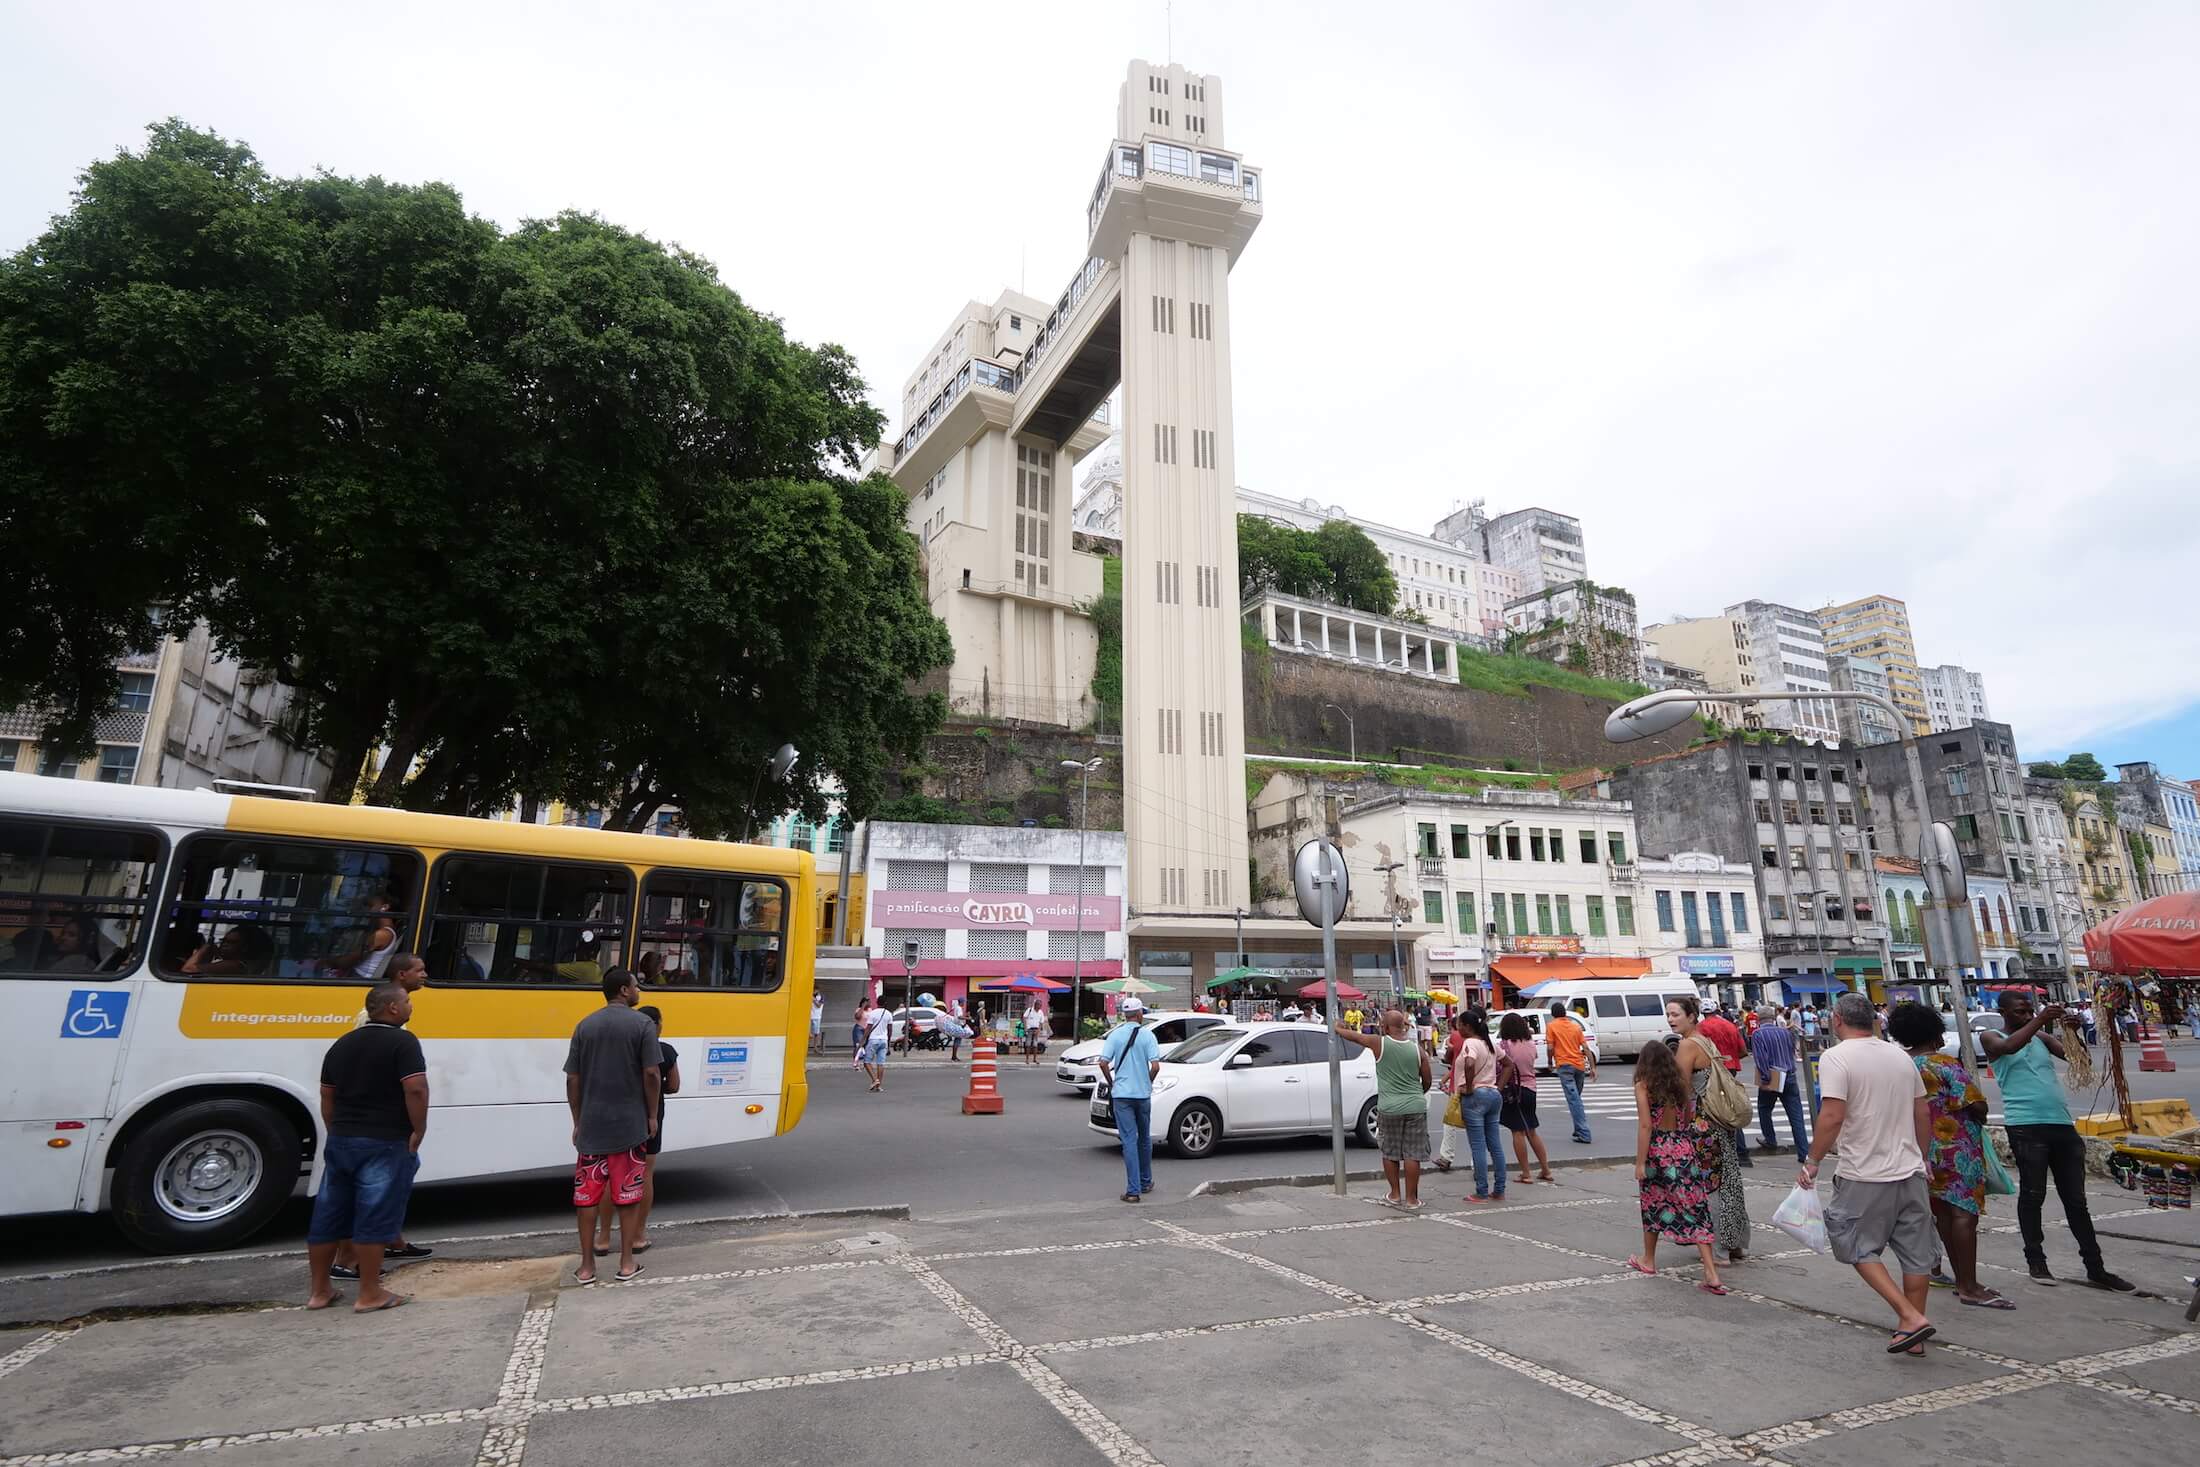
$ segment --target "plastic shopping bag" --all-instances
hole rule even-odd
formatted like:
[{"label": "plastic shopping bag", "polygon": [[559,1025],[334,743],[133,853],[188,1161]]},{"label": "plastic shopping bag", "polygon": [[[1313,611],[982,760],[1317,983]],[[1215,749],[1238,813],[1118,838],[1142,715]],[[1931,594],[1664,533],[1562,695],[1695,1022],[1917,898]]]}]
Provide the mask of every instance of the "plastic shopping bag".
[{"label": "plastic shopping bag", "polygon": [[1815,1252],[1822,1254],[1827,1253],[1830,1247],[1825,1228],[1821,1200],[1816,1190],[1797,1185],[1773,1213],[1772,1224]]}]

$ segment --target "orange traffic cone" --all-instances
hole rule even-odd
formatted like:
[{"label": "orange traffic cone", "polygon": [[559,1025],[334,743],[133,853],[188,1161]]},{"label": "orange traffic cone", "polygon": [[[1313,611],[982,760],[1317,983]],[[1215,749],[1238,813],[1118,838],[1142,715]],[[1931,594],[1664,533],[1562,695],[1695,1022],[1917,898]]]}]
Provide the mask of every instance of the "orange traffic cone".
[{"label": "orange traffic cone", "polygon": [[2141,1052],[2140,1071],[2175,1072],[2176,1066],[2168,1056],[2158,1026],[2143,1022],[2140,1026]]},{"label": "orange traffic cone", "polygon": [[997,1048],[992,1040],[980,1038],[973,1041],[973,1053],[970,1065],[970,1087],[962,1099],[962,1112],[967,1115],[995,1115],[1003,1113],[1003,1100],[997,1089]]}]

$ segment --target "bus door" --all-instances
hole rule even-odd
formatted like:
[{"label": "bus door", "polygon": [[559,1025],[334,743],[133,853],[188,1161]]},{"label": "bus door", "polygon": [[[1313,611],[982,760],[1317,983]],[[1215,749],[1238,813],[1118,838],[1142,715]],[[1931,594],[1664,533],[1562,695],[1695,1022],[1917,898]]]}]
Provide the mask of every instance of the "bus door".
[{"label": "bus door", "polygon": [[131,1022],[137,985],[127,980],[142,969],[147,905],[161,855],[162,839],[151,830],[13,815],[0,821],[0,1034],[6,1035],[10,1059],[0,1072],[0,1213],[68,1210],[75,1206],[84,1162],[111,1107],[111,1091]]}]

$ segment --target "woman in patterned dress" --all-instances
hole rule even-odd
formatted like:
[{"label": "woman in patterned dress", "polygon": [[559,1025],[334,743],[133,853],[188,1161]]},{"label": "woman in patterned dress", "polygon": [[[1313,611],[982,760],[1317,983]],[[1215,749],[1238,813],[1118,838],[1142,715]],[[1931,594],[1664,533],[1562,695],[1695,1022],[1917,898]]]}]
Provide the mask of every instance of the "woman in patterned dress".
[{"label": "woman in patterned dress", "polygon": [[1987,1100],[1960,1061],[1939,1052],[1946,1026],[1938,1012],[1921,1004],[1903,1003],[1892,1009],[1887,1024],[1888,1035],[1912,1056],[1923,1082],[1933,1125],[1933,1141],[1927,1161],[1931,1205],[1936,1227],[1954,1271],[1959,1302],[1972,1306],[2008,1310],[2016,1308],[2013,1302],[1979,1282],[1976,1271],[1979,1225],[1986,1193],[1985,1132]]},{"label": "woman in patterned dress", "polygon": [[1700,1289],[1721,1296],[1728,1291],[1719,1280],[1713,1247],[1715,1232],[1711,1214],[1711,1197],[1718,1184],[1717,1165],[1718,1145],[1714,1128],[1697,1114],[1694,1100],[1671,1051],[1661,1042],[1645,1046],[1635,1066],[1635,1095],[1638,1118],[1635,1173],[1640,1189],[1642,1252],[1628,1260],[1628,1266],[1644,1274],[1656,1273],[1656,1249],[1660,1236],[1696,1248],[1705,1273]]},{"label": "woman in patterned dress", "polygon": [[[1741,1262],[1746,1256],[1751,1227],[1739,1167],[1734,1163],[1739,1154],[1738,1138],[1730,1130],[1702,1116],[1705,1133],[1705,1167],[1715,1175],[1710,1207],[1718,1245],[1728,1262]],[[1695,997],[1675,997],[1665,1005],[1669,1026],[1680,1039],[1673,1056],[1688,1083],[1699,1108],[1711,1079],[1711,1068],[1724,1065],[1722,1058],[1707,1036],[1698,1036],[1701,1004]]]}]

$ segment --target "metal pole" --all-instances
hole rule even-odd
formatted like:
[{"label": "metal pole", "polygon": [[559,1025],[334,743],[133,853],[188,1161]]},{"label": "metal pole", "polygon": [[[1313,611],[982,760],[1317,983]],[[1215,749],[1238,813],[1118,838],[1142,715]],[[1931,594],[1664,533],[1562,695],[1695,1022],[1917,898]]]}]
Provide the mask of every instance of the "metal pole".
[{"label": "metal pole", "polygon": [[1085,765],[1081,777],[1081,793],[1078,841],[1076,913],[1073,958],[1073,993],[1069,1041],[1073,1044],[1080,1040],[1079,1019],[1081,996],[1082,920],[1085,871],[1085,834],[1089,801],[1089,765]]},{"label": "metal pole", "polygon": [[1323,889],[1322,922],[1324,964],[1327,977],[1325,1013],[1328,1030],[1328,1073],[1331,1119],[1334,1193],[1340,1197],[1347,1195],[1343,1105],[1341,1077],[1341,1039],[1337,1036],[1339,975],[1335,928],[1342,874],[1334,848],[1324,841],[1321,848],[1321,871],[1318,884]]},{"label": "metal pole", "polygon": [[[1937,861],[1923,859],[1926,849],[1934,845],[1934,823],[1917,740],[1913,732],[1902,739],[1906,764],[1921,831],[1920,864],[1928,889],[1928,897],[1945,910],[1948,897],[1943,890]],[[1958,1037],[1958,1062],[1969,1069],[1976,1060],[1968,1014],[1968,999],[1960,966],[1947,967],[1938,960],[1947,954],[1927,954],[1935,975],[1945,972],[1955,1014]],[[1908,726],[1898,722],[1897,727]]]}]

